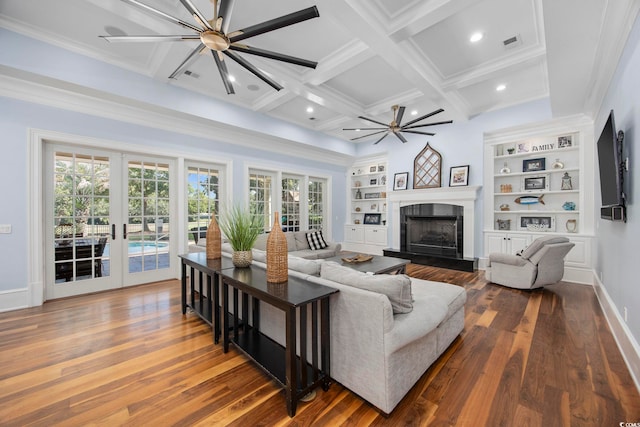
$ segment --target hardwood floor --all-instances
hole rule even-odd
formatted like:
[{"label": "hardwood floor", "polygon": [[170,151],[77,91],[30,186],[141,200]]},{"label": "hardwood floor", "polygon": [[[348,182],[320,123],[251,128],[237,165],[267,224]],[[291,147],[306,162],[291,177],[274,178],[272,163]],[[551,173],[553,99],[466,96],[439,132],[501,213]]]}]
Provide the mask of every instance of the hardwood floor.
[{"label": "hardwood floor", "polygon": [[414,426],[617,426],[622,422],[640,422],[640,399],[590,286],[563,283],[530,293],[487,284],[482,274],[410,265],[407,272],[412,276],[464,286],[467,291],[465,330],[448,351],[429,369],[389,417],[383,417],[373,407],[339,384],[333,384],[327,393],[319,389],[315,401],[301,404],[294,419],[287,417],[282,390],[249,360],[233,350],[224,355],[221,346],[212,344],[210,329],[193,314],[181,315],[179,281],[172,281],[49,302],[41,307],[0,314],[0,426],[47,425],[234,425],[357,426],[391,425]]}]

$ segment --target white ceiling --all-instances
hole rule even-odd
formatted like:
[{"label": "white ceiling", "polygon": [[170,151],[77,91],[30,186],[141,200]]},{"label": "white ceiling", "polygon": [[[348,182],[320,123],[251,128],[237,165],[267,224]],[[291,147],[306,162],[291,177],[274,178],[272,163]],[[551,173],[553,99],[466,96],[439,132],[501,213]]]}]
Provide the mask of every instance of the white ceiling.
[{"label": "white ceiling", "polygon": [[[630,26],[619,25],[623,16],[637,13],[638,1],[524,0],[236,0],[229,31],[239,29],[317,4],[320,17],[245,40],[248,45],[319,62],[315,70],[249,55],[243,56],[285,87],[279,93],[233,62],[227,61],[230,72],[236,77],[236,95],[227,95],[211,54],[203,55],[187,69],[192,73],[173,80],[167,79],[198,42],[140,43],[107,43],[100,35],[190,34],[189,30],[149,15],[119,0],[0,0],[0,26],[140,73],[162,82],[192,90],[344,139],[362,135],[341,128],[363,127],[367,123],[356,117],[363,115],[388,124],[392,119],[391,105],[406,105],[405,123],[414,109],[420,116],[442,107],[446,111],[426,121],[465,120],[477,114],[550,96],[554,116],[582,113],[592,114],[604,90],[594,83],[610,78],[615,64],[603,64],[602,59],[617,59]],[[139,0],[186,22],[197,24],[178,0]],[[192,0],[207,19],[212,17],[212,5],[209,0]],[[485,36],[479,43],[470,43],[469,37],[478,30]],[[518,41],[507,48],[502,41],[516,36]],[[495,91],[498,84],[507,85],[503,92]],[[356,141],[370,143],[378,138],[372,137]]]}]

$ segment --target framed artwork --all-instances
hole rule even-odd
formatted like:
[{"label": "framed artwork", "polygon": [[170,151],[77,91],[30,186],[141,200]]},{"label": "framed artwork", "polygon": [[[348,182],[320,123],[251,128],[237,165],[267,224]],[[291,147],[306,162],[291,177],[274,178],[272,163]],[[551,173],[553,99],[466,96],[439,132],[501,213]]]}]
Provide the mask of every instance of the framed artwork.
[{"label": "framed artwork", "polygon": [[522,171],[525,172],[542,171],[546,169],[545,164],[546,159],[544,158],[537,158],[535,159],[529,159],[523,160],[523,167]]},{"label": "framed artwork", "polygon": [[517,143],[517,153],[526,153],[530,152],[530,143],[528,142]]},{"label": "framed artwork", "polygon": [[539,231],[555,231],[555,217],[547,215],[521,215],[518,220],[518,230]]},{"label": "framed artwork", "polygon": [[374,186],[378,185],[378,179],[376,178],[371,178],[369,184],[370,186]]},{"label": "framed artwork", "polygon": [[381,214],[379,213],[365,213],[364,216],[364,224],[373,225],[379,225],[381,222]]},{"label": "framed artwork", "polygon": [[375,173],[377,169],[377,166],[370,166],[369,171],[371,173]]},{"label": "framed artwork", "polygon": [[449,187],[461,186],[468,186],[469,169],[469,165],[465,165],[463,166],[456,166],[450,168],[450,182]]},{"label": "framed artwork", "polygon": [[401,173],[395,173],[394,176],[394,185],[393,190],[406,190],[408,187],[408,178],[409,172],[403,172]]},{"label": "framed artwork", "polygon": [[376,199],[381,198],[381,196],[379,192],[374,192],[376,193],[365,193],[364,198],[367,199]]},{"label": "framed artwork", "polygon": [[572,145],[572,139],[571,135],[567,135],[569,136],[562,136],[558,137],[558,148],[564,148],[571,147]]},{"label": "framed artwork", "polygon": [[377,166],[377,171],[380,172],[384,172],[385,170],[385,165],[381,164]]},{"label": "framed artwork", "polygon": [[548,190],[549,186],[549,182],[548,175],[537,175],[535,176],[526,176],[522,178],[521,191],[544,191]]}]

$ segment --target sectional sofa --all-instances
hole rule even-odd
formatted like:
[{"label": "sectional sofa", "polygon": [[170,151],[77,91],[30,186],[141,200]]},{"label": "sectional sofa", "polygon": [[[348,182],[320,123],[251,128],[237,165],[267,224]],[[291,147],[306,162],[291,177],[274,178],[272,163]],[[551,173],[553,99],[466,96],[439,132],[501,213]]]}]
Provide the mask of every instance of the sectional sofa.
[{"label": "sectional sofa", "polygon": [[[331,351],[330,373],[332,378],[370,403],[387,415],[392,411],[431,365],[443,354],[464,328],[464,318],[465,290],[458,286],[412,278],[405,275],[368,275],[334,262],[289,256],[289,275],[302,278],[308,281],[336,288],[339,292],[331,296],[330,303]],[[285,340],[284,312],[264,303],[260,311],[260,327],[262,332],[284,346]],[[266,253],[258,249],[253,249],[254,265],[266,268]],[[229,245],[223,245],[223,256],[232,256]]]}]

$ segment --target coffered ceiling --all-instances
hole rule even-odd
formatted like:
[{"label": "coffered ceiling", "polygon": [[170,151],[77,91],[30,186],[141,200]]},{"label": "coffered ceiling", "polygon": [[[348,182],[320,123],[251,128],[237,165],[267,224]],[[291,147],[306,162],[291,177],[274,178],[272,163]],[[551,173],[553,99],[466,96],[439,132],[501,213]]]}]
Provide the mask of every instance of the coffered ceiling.
[{"label": "coffered ceiling", "polygon": [[[554,116],[588,112],[594,104],[594,83],[612,74],[614,65],[603,66],[600,60],[621,50],[630,24],[622,25],[637,14],[638,0],[619,0],[614,11],[611,2],[586,2],[575,0],[433,0],[236,0],[231,18],[230,32],[315,5],[319,11],[320,17],[251,38],[249,45],[319,62],[316,70],[250,55],[243,56],[284,87],[279,93],[232,61],[227,61],[229,71],[235,78],[236,95],[227,95],[215,63],[210,54],[203,55],[175,80],[167,78],[197,45],[197,41],[157,43],[107,43],[100,35],[190,34],[189,30],[167,21],[155,18],[120,0],[1,0],[0,5],[0,26],[148,76],[161,82],[204,94],[347,140],[357,136],[356,132],[341,129],[369,126],[357,116],[367,116],[388,124],[392,119],[391,105],[406,105],[408,114],[423,115],[439,108],[446,109],[436,120],[465,120],[480,113],[550,96]],[[157,9],[190,23],[196,23],[178,0],[139,0]],[[213,15],[211,0],[191,0],[209,20]],[[469,38],[478,31],[484,37],[474,44]],[[373,137],[356,141],[369,144],[378,138]]]}]

